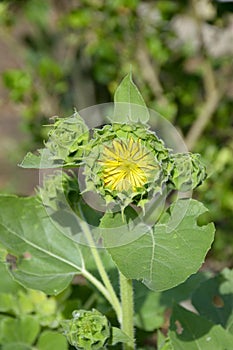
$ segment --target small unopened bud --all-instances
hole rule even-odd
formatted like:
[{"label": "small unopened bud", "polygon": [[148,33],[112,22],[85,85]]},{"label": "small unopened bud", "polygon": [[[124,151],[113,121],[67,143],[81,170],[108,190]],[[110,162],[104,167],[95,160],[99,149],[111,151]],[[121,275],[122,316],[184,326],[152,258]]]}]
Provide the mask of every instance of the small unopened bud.
[{"label": "small unopened bud", "polygon": [[93,311],[79,310],[73,312],[73,318],[70,320],[65,320],[61,323],[66,337],[70,344],[77,349],[94,350],[104,349],[107,342],[110,337],[111,327],[107,318],[98,311],[94,309],[91,310]]},{"label": "small unopened bud", "polygon": [[175,154],[171,157],[171,161],[173,161],[173,168],[169,179],[171,184],[172,184],[172,188],[183,192],[195,189],[198,186],[205,180],[206,176],[206,170],[200,159],[200,154],[184,153]]}]

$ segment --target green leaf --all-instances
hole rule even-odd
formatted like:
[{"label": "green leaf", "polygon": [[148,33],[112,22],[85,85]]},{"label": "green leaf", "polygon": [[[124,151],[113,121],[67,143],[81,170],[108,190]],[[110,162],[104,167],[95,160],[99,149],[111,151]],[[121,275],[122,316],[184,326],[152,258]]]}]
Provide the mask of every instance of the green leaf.
[{"label": "green leaf", "polygon": [[171,319],[171,325],[169,335],[172,344],[175,350],[211,350],[215,349],[222,350],[231,350],[233,342],[233,336],[225,330],[219,325],[215,325],[211,322],[181,307],[177,305],[174,309]]},{"label": "green leaf", "polygon": [[166,338],[158,329],[157,334],[158,338],[158,342],[157,347],[158,345],[158,350],[174,350],[174,348],[173,348],[170,340],[167,336]]},{"label": "green leaf", "polygon": [[232,275],[227,273],[227,272],[231,270],[226,269],[216,276],[202,283],[197,290],[194,291],[192,298],[192,302],[194,306],[200,314],[208,319],[214,323],[219,324],[226,328],[228,325],[229,319],[233,318],[233,295],[230,288],[228,291],[228,295],[222,292],[222,288],[227,282],[226,276],[232,279]]},{"label": "green leaf", "polygon": [[164,321],[164,316],[165,306],[160,301],[161,297],[161,293],[151,291],[142,284],[138,282],[134,282],[134,293],[135,311],[135,315],[134,319],[135,321],[135,325],[139,328],[149,332],[159,328],[163,325]]},{"label": "green leaf", "polygon": [[53,349],[60,350],[67,350],[68,348],[68,344],[66,339],[63,335],[53,331],[44,331],[40,336],[37,345],[38,350],[49,350]]},{"label": "green leaf", "polygon": [[131,73],[129,73],[122,81],[118,87],[115,93],[114,98],[114,114],[113,121],[118,123],[139,122],[146,123],[149,119],[149,113],[143,98],[137,87],[133,82]]},{"label": "green leaf", "polygon": [[130,341],[131,340],[129,336],[124,333],[123,331],[116,327],[112,327],[112,333],[111,340],[110,344],[113,345],[117,344],[118,343],[126,343]]},{"label": "green leaf", "polygon": [[170,289],[163,292],[161,296],[161,303],[167,307],[172,307],[173,303],[178,303],[185,300],[190,299],[194,291],[199,287],[200,283],[207,280],[211,273],[207,272],[200,271],[192,275],[184,282],[175,287]]},{"label": "green leaf", "polygon": [[0,196],[0,207],[2,208],[0,214],[0,240],[11,253],[15,257],[15,261],[11,268],[11,273],[16,280],[25,286],[43,291],[48,294],[56,294],[63,290],[72,280],[74,274],[79,273],[83,263],[82,256],[78,247],[69,237],[63,234],[51,219],[43,206],[38,202],[37,198],[20,198],[12,196]]},{"label": "green leaf", "polygon": [[0,322],[0,332],[1,336],[0,340],[2,344],[21,343],[25,343],[25,345],[29,345],[33,344],[40,330],[40,326],[38,320],[34,317],[30,315],[26,315],[28,316],[22,316],[20,319],[6,318]]},{"label": "green leaf", "polygon": [[11,294],[5,293],[0,293],[0,312],[11,312],[16,313],[18,308],[17,309],[16,301],[15,297]]},{"label": "green leaf", "polygon": [[118,212],[114,213],[106,212],[104,216],[102,217],[100,225],[100,233],[103,237],[104,241],[104,245],[107,247],[121,246],[135,239],[137,235],[141,237],[141,230],[136,231],[134,221],[137,217],[137,212],[131,207],[129,206],[125,208],[124,213]]},{"label": "green leaf", "polygon": [[[7,264],[5,263],[0,263],[0,274],[1,278],[0,289],[0,293],[4,293],[11,294],[9,293],[15,294],[17,291],[22,290],[22,286],[14,281],[7,271]],[[1,238],[1,233],[0,236]]]},{"label": "green leaf", "polygon": [[2,350],[34,350],[36,349],[32,346],[24,344],[17,342],[16,343],[12,343],[3,345],[1,349]]},{"label": "green leaf", "polygon": [[[210,223],[204,226],[198,226],[197,219],[200,215],[207,211],[203,204],[195,200],[190,199],[180,200],[173,204],[168,211],[164,213],[156,225],[149,232],[138,238],[135,234],[135,240],[125,245],[108,248],[109,252],[117,266],[126,277],[132,279],[141,279],[151,289],[157,291],[165,290],[173,287],[181,283],[198,270],[203,262],[206,254],[209,249],[214,238],[214,224]],[[108,235],[109,240],[106,245],[111,247],[111,235]],[[114,215],[112,218],[112,226],[116,225]]]}]

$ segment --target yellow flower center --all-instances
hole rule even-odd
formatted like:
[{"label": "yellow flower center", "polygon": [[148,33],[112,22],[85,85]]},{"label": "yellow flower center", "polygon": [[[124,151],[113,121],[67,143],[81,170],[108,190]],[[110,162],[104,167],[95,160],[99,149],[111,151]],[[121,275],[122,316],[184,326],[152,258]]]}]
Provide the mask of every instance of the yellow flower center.
[{"label": "yellow flower center", "polygon": [[154,159],[150,152],[141,144],[141,140],[135,141],[131,138],[125,141],[119,140],[113,140],[112,148],[105,146],[104,147],[103,155],[100,161],[103,167],[103,177],[104,185],[111,190],[124,191],[134,191],[143,187],[148,181],[152,174],[152,172],[158,165],[154,164]]}]

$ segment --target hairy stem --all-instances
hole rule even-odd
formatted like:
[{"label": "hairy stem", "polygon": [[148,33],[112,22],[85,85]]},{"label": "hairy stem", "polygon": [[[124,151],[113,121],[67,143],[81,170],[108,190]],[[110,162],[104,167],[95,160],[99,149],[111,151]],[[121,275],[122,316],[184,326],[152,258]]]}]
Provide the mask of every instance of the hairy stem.
[{"label": "hairy stem", "polygon": [[121,302],[122,306],[122,319],[121,328],[123,332],[127,335],[128,335],[131,340],[123,345],[123,349],[126,350],[134,350],[135,348],[134,337],[134,325],[133,318],[134,312],[133,291],[133,287],[132,280],[127,278],[120,272],[119,271],[120,283]]},{"label": "hairy stem", "polygon": [[[111,283],[104,266],[94,241],[88,225],[85,221],[81,220],[80,221],[80,225],[86,238],[93,257],[97,268],[104,285],[106,290],[108,292],[104,294],[102,289],[102,293],[110,303],[115,311],[118,319],[119,323],[121,323],[122,317],[122,311],[120,303]],[[85,276],[91,283],[90,277],[90,275],[88,279],[87,273]],[[100,290],[96,284],[94,285]]]}]

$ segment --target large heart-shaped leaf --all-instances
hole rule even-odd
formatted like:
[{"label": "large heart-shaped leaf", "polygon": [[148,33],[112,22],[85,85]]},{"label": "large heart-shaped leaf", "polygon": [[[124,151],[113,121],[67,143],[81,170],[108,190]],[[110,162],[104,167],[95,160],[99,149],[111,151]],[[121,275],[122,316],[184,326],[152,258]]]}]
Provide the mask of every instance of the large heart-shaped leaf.
[{"label": "large heart-shaped leaf", "polygon": [[[110,234],[105,234],[104,237],[107,248],[117,266],[126,277],[132,279],[141,279],[150,288],[156,291],[165,290],[173,287],[181,283],[198,270],[203,262],[206,254],[209,249],[214,238],[214,227],[213,222],[203,226],[198,226],[197,220],[200,215],[207,211],[203,204],[195,200],[190,199],[186,200],[180,200],[172,205],[168,212],[164,213],[158,223],[147,233],[127,244],[113,247]],[[112,219],[108,218],[106,226],[104,220],[102,220],[102,227],[109,228],[115,226],[115,216],[112,214]]]},{"label": "large heart-shaped leaf", "polygon": [[27,287],[41,290],[48,294],[56,294],[65,288],[70,282],[75,274],[80,272],[83,266],[82,256],[79,247],[55,225],[48,215],[44,207],[34,197],[26,198],[19,198],[15,196],[0,196],[0,240],[11,254],[8,259],[11,264],[11,273],[16,280]]}]

